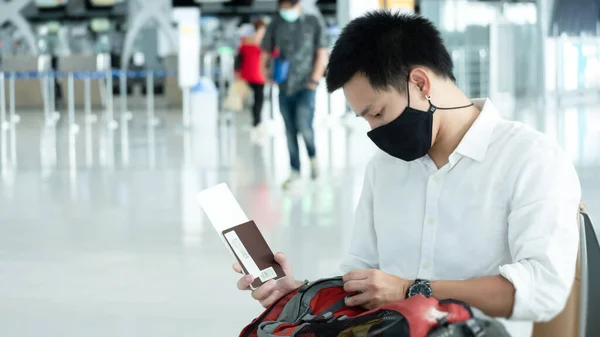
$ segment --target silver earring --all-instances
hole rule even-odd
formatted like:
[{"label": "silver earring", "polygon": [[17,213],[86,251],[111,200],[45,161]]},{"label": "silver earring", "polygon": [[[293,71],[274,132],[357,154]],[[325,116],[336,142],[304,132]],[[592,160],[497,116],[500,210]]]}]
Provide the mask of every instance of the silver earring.
[{"label": "silver earring", "polygon": [[425,97],[429,102],[431,100],[431,96],[429,95],[425,95]]}]

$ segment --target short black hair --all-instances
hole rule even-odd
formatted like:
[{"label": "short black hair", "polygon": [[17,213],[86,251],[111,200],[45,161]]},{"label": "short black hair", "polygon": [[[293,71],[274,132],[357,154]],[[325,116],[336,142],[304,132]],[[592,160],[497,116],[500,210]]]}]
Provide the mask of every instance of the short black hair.
[{"label": "short black hair", "polygon": [[364,73],[373,88],[377,90],[387,91],[392,87],[401,92],[405,91],[410,71],[416,66],[425,66],[438,75],[455,81],[452,59],[445,46],[439,32],[430,21],[420,16],[380,10],[368,13],[351,21],[342,31],[331,53],[326,75],[327,91],[332,92],[342,87],[357,73]]}]

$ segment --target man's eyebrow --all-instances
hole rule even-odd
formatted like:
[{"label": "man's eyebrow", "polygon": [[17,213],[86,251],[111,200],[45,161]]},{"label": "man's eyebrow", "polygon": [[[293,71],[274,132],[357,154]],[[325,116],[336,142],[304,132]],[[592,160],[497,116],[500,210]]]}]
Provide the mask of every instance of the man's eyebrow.
[{"label": "man's eyebrow", "polygon": [[364,117],[367,113],[368,115],[368,113],[372,107],[372,105],[370,104],[366,106],[361,113],[356,116],[359,117]]}]

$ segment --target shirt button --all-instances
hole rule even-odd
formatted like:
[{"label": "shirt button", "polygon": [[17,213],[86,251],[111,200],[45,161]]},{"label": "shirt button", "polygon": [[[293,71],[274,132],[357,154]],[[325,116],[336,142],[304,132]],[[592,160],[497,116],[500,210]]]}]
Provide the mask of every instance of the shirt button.
[{"label": "shirt button", "polygon": [[423,269],[429,269],[430,268],[430,264],[428,263],[424,263],[423,265]]},{"label": "shirt button", "polygon": [[435,223],[435,219],[433,217],[429,217],[427,221],[428,226],[429,225],[433,225]]},{"label": "shirt button", "polygon": [[438,181],[439,183],[440,179],[438,176],[434,176],[432,179],[433,181],[437,183]]}]

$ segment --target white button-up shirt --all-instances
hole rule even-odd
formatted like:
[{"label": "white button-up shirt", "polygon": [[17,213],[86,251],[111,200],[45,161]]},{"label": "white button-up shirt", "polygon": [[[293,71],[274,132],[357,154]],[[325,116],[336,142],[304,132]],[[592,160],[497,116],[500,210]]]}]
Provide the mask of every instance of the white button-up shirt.
[{"label": "white button-up shirt", "polygon": [[562,310],[569,295],[574,278],[579,236],[576,216],[581,195],[579,180],[573,165],[557,144],[546,136],[520,123],[501,119],[491,101],[473,101],[482,111],[449,159],[449,163],[438,169],[429,156],[410,162],[403,161],[381,152],[374,157],[367,167],[363,188],[357,209],[350,248],[342,263],[342,271],[375,268],[407,279],[462,280],[500,274],[513,283],[516,290],[512,319],[502,321],[513,337],[531,336],[533,321],[548,321]]}]

